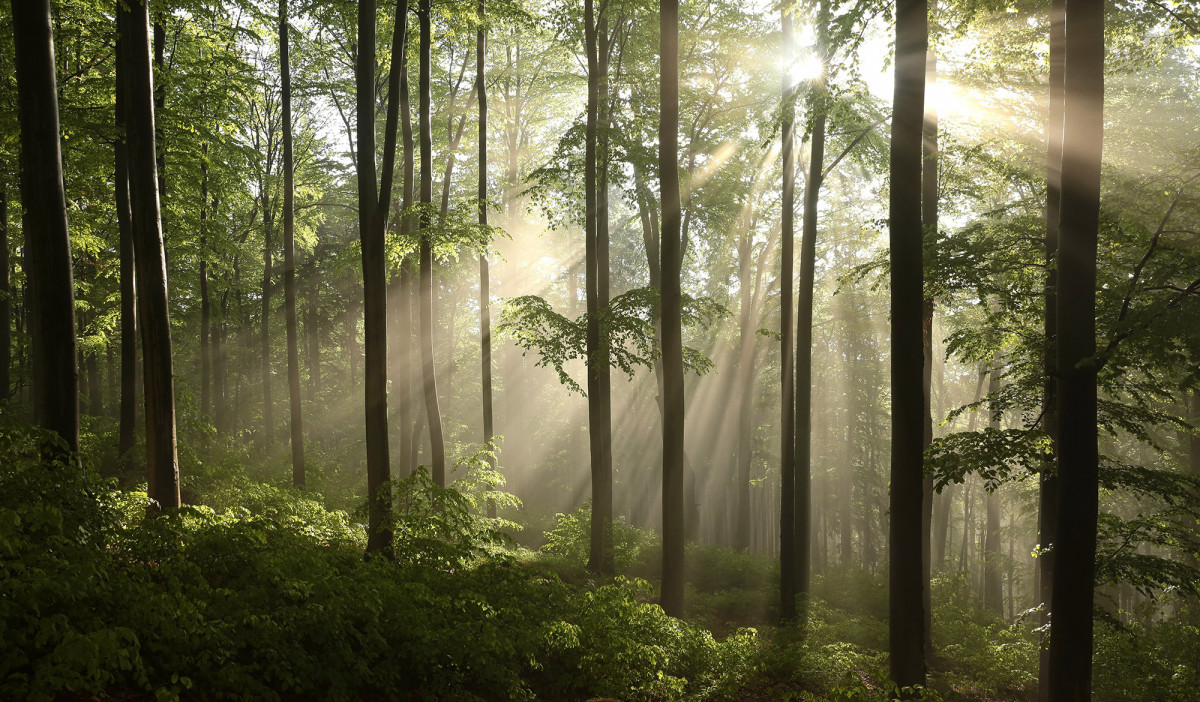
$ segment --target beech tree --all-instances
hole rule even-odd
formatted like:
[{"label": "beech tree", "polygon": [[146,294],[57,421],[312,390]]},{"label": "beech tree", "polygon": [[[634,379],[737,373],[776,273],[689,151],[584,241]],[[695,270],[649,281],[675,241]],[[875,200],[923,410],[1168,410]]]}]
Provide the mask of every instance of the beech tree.
[{"label": "beech tree", "polygon": [[159,205],[158,157],[155,136],[154,90],[150,50],[149,10],[145,0],[122,3],[118,10],[118,28],[125,36],[125,53],[121,60],[125,63],[126,133],[129,169],[129,194],[134,252],[137,310],[142,352],[147,454],[151,508],[168,509],[180,506],[173,368],[165,255]]},{"label": "beech tree", "polygon": [[891,382],[892,386],[891,433],[892,438],[889,537],[889,657],[891,677],[902,687],[925,683],[924,636],[924,591],[928,586],[922,569],[923,435],[923,355],[922,322],[924,302],[923,273],[922,181],[924,101],[929,9],[925,0],[898,0],[896,8],[896,40],[890,160],[889,220],[891,296]]},{"label": "beech tree", "polygon": [[299,344],[299,330],[296,310],[294,208],[294,169],[292,123],[292,92],[289,49],[287,0],[279,0],[278,39],[281,81],[283,161],[282,166],[284,180],[282,200],[285,304],[289,393],[289,423],[292,454],[293,484],[301,489],[305,486],[304,440],[300,389]]},{"label": "beech tree", "polygon": [[[12,13],[22,157],[21,196],[26,215],[25,262],[30,288],[34,414],[39,425],[59,436],[69,456],[79,450],[79,406],[76,352],[73,272],[63,179],[54,48],[49,0],[26,1],[12,0]],[[51,453],[58,454],[58,448],[48,448]]]}]

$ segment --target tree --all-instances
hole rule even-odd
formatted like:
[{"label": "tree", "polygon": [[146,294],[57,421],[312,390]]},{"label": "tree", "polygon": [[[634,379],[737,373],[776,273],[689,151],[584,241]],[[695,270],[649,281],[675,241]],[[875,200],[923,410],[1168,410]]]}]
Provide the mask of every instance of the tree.
[{"label": "tree", "polygon": [[592,0],[584,0],[585,50],[587,57],[587,104],[584,165],[585,213],[585,278],[587,321],[586,334],[588,418],[592,498],[592,515],[590,529],[589,570],[600,573],[612,573],[612,467],[610,353],[601,328],[609,303],[606,169],[607,165],[607,125],[608,111],[603,103],[607,101],[608,43],[606,8],[602,2],[598,18]]},{"label": "tree", "polygon": [[432,161],[431,74],[432,66],[431,49],[432,37],[430,0],[420,0],[417,13],[420,24],[419,71],[420,186],[419,200],[422,205],[419,251],[419,331],[422,374],[427,420],[429,426],[432,458],[432,472],[435,484],[444,487],[446,482],[445,446],[436,380],[434,350],[434,300],[432,206]]},{"label": "tree", "polygon": [[7,183],[0,183],[0,402],[7,402],[10,396],[10,374],[12,362],[11,311],[12,288],[11,284],[9,254],[8,201]]},{"label": "tree", "polygon": [[125,96],[127,100],[126,141],[128,148],[130,205],[135,268],[137,311],[142,348],[149,496],[152,501],[151,509],[168,509],[180,506],[173,378],[173,367],[165,254],[159,208],[153,77],[149,47],[149,13],[145,0],[120,4],[118,11],[118,28],[125,36]]},{"label": "tree", "polygon": [[684,591],[684,513],[683,495],[684,449],[684,395],[681,292],[682,245],[678,149],[679,114],[679,41],[678,0],[660,0],[660,21],[661,83],[660,87],[659,168],[661,186],[662,238],[661,264],[663,273],[661,298],[663,375],[664,379],[663,447],[663,550],[661,604],[668,615],[682,616]]},{"label": "tree", "polygon": [[375,76],[376,4],[373,0],[363,0],[358,6],[358,57],[356,65],[357,130],[358,138],[357,165],[360,238],[362,250],[364,317],[364,387],[368,490],[368,551],[392,558],[392,534],[389,523],[392,507],[387,408],[387,368],[386,263],[385,238],[394,171],[399,107],[400,52],[405,45],[407,26],[407,2],[397,2],[390,58],[392,68],[388,81],[388,97],[381,170],[377,190],[375,124]]},{"label": "tree", "polygon": [[922,179],[924,102],[929,9],[925,0],[898,0],[896,7],[896,49],[890,157],[889,232],[891,291],[891,378],[892,388],[891,433],[892,439],[889,542],[889,648],[891,677],[902,687],[925,683],[924,636],[924,590],[928,585],[922,578],[923,426],[923,355],[922,322],[924,302],[923,275]]},{"label": "tree", "polygon": [[1065,0],[1064,84],[1062,158],[1059,203],[1059,247],[1056,259],[1058,277],[1055,345],[1058,386],[1057,519],[1051,605],[1051,635],[1049,657],[1050,699],[1065,702],[1091,699],[1092,617],[1098,517],[1098,487],[1096,321],[1096,292],[1104,97],[1104,3]]},{"label": "tree", "polygon": [[299,333],[296,309],[295,272],[294,196],[295,189],[294,176],[292,122],[292,97],[288,29],[287,0],[279,0],[278,33],[281,82],[283,145],[283,186],[284,270],[285,304],[290,412],[290,437],[292,453],[293,484],[299,488],[305,487],[305,467],[298,350]]},{"label": "tree", "polygon": [[137,392],[137,334],[134,250],[129,183],[129,151],[126,127],[128,110],[127,71],[128,67],[126,59],[128,38],[125,32],[118,30],[116,42],[115,81],[115,119],[117,136],[114,142],[115,205],[118,227],[121,344],[120,349],[120,393],[118,454],[123,468],[129,468],[130,452],[134,445]]},{"label": "tree", "polygon": [[[478,184],[477,188],[478,206],[478,223],[485,229],[488,225],[488,171],[487,112],[488,108],[485,71],[487,44],[486,13],[486,0],[478,0],[479,20],[476,41],[476,75],[478,115]],[[479,254],[481,366],[483,432],[485,445],[494,440],[492,388],[492,345],[488,257],[486,251]],[[493,454],[489,459],[489,464],[494,471],[497,465]],[[489,514],[494,517],[496,508],[494,503],[489,503]]]},{"label": "tree", "polygon": [[[794,200],[795,157],[794,152],[794,105],[795,95],[790,70],[783,73],[782,102],[782,150],[783,172],[782,195],[782,269],[780,277],[781,291],[781,420],[780,577],[781,615],[786,621],[796,617],[797,573],[796,516],[796,462],[795,389],[793,319]],[[785,7],[782,12],[782,29],[784,54],[790,62],[794,51],[791,12]]]},{"label": "tree", "polygon": [[[40,426],[58,435],[69,454],[79,451],[79,407],[72,263],[63,180],[54,51],[49,1],[13,0],[12,13],[22,157],[21,195],[25,214],[25,264],[29,280],[33,369],[33,394],[35,419]],[[47,447],[53,456],[59,453],[57,448]]]}]

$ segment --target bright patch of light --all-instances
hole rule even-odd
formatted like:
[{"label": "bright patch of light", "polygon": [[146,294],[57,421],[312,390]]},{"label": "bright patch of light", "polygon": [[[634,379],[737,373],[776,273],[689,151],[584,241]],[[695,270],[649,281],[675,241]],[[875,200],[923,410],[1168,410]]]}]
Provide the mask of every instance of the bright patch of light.
[{"label": "bright patch of light", "polygon": [[814,55],[809,55],[799,59],[789,67],[789,74],[794,84],[812,81],[821,77],[824,73],[824,65],[820,58]]}]

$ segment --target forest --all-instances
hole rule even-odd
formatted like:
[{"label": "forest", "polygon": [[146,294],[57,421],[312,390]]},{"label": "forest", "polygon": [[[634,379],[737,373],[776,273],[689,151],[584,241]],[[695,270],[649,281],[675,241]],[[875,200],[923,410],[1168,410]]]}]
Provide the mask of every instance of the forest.
[{"label": "forest", "polygon": [[1187,702],[1200,699],[1200,0],[10,0],[0,11],[0,699],[37,702],[394,700]]}]

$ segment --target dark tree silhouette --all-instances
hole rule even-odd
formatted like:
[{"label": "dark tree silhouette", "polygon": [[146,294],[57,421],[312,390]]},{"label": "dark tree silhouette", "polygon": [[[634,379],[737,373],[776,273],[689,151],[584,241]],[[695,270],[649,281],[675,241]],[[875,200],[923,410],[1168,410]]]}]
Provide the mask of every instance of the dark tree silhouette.
[{"label": "dark tree silhouette", "polygon": [[[782,101],[782,157],[783,167],[782,202],[781,335],[781,486],[780,509],[780,579],[781,617],[787,621],[796,617],[797,570],[796,522],[795,391],[793,316],[794,198],[795,161],[794,150],[794,107],[795,93],[790,72],[786,69],[783,74]],[[784,55],[790,59],[794,42],[791,11],[786,6],[782,13],[782,24]]]},{"label": "dark tree silhouette", "polygon": [[1103,125],[1104,75],[1104,3],[1079,0],[1065,1],[1065,81],[1059,227],[1056,346],[1058,389],[1058,504],[1052,583],[1049,671],[1050,698],[1058,702],[1071,702],[1091,699],[1094,581],[1098,504],[1097,381],[1095,314]]},{"label": "dark tree silhouette", "polygon": [[139,327],[142,347],[149,495],[161,510],[180,506],[172,358],[165,254],[160,216],[156,153],[153,75],[149,50],[149,16],[146,0],[119,4],[118,16],[119,30],[126,34],[125,72],[128,107],[126,124],[129,155],[129,185]]},{"label": "dark tree silhouette", "polygon": [[[479,200],[478,211],[478,223],[485,228],[488,224],[488,208],[487,201],[488,187],[487,94],[485,80],[487,42],[486,27],[486,0],[479,0],[478,7],[480,22],[476,39],[476,75],[478,118],[478,177],[477,196]],[[494,434],[493,411],[491,319],[488,256],[485,251],[479,255],[480,288],[481,373],[482,393],[483,436],[485,443],[492,441]],[[489,515],[495,517],[496,511],[494,503],[489,503]],[[488,460],[492,469],[496,469],[496,461],[494,456]]]},{"label": "dark tree silhouette", "polygon": [[889,648],[891,677],[902,687],[925,683],[924,632],[924,591],[928,584],[923,577],[922,559],[923,447],[923,382],[924,349],[922,325],[924,301],[923,278],[922,176],[925,82],[928,24],[926,0],[898,0],[896,7],[896,52],[890,164],[890,223],[892,438],[889,540]]},{"label": "dark tree silhouette", "polygon": [[661,605],[670,616],[682,616],[684,599],[684,402],[684,386],[681,309],[682,221],[678,156],[679,106],[679,35],[678,0],[662,0],[660,4],[660,37],[661,65],[659,152],[662,223],[661,241],[662,289],[661,297],[664,394],[663,451],[663,549]]},{"label": "dark tree silhouette", "polygon": [[278,32],[281,79],[284,190],[282,199],[285,307],[288,367],[290,422],[290,438],[292,453],[293,485],[302,489],[305,485],[305,466],[298,349],[299,345],[299,333],[296,309],[294,213],[294,170],[292,124],[292,97],[288,27],[287,0],[279,0]]}]

